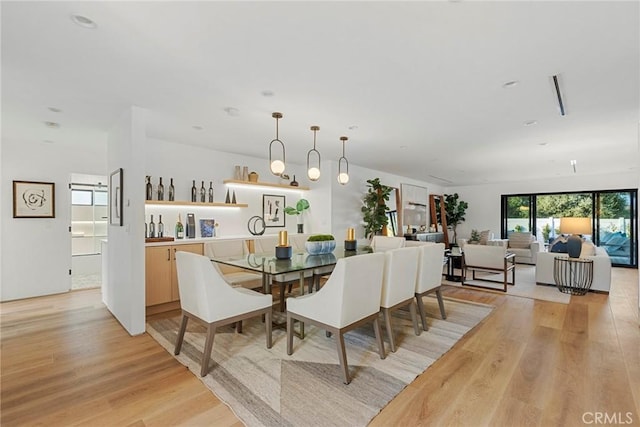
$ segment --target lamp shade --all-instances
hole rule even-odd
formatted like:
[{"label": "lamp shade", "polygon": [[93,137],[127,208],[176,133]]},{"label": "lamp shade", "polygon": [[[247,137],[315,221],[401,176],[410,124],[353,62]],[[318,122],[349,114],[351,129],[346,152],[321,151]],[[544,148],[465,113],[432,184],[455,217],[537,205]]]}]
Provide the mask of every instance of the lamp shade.
[{"label": "lamp shade", "polygon": [[592,234],[591,218],[565,217],[560,219],[560,233],[565,234]]}]

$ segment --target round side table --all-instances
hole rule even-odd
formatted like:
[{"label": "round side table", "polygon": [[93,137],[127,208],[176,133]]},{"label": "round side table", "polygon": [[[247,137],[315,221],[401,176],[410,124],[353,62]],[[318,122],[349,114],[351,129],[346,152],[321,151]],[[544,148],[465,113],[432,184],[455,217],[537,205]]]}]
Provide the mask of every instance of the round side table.
[{"label": "round side table", "polygon": [[554,279],[557,286],[561,292],[576,295],[585,295],[591,287],[593,278],[593,260],[576,258],[558,257],[554,257]]}]

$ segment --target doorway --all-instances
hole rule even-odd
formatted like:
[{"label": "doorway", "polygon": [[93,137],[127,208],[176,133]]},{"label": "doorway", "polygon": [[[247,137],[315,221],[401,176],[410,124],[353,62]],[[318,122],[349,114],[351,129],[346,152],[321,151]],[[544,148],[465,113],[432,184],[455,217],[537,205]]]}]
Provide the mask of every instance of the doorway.
[{"label": "doorway", "polygon": [[102,283],[102,266],[101,253],[102,242],[107,239],[108,217],[108,202],[107,177],[103,176],[76,174],[72,174],[70,187],[71,213],[72,262],[71,289],[82,289],[100,287]]}]

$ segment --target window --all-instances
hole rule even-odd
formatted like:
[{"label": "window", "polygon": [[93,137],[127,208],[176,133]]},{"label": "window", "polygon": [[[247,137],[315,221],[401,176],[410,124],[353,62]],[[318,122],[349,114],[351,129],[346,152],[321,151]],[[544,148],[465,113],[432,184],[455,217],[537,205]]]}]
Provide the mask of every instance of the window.
[{"label": "window", "polygon": [[76,205],[89,206],[93,205],[93,190],[83,190],[73,189],[71,192],[72,205]]}]

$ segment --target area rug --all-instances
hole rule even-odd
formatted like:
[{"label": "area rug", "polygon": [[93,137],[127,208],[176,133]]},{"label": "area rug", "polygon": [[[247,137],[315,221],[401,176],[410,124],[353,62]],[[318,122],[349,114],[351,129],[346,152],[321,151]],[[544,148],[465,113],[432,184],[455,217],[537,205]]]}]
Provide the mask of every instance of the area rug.
[{"label": "area rug", "polygon": [[[205,337],[205,328],[193,322],[189,322],[181,354],[175,357],[233,410],[240,420],[247,426],[364,426],[404,388],[492,312],[492,306],[449,299],[445,299],[447,319],[441,321],[436,298],[424,297],[428,317],[428,330],[415,337],[408,312],[397,311],[393,319],[397,348],[395,353],[390,352],[384,331],[387,357],[383,360],[379,357],[372,326],[367,325],[345,334],[346,351],[352,380],[349,385],[343,384],[334,337],[326,338],[325,331],[307,324],[305,340],[294,338],[294,352],[292,356],[286,355],[286,332],[281,329],[273,329],[273,349],[266,349],[264,325],[258,318],[243,322],[243,334],[236,334],[231,327],[220,328],[216,333],[209,374],[200,378],[199,371]],[[178,316],[147,323],[147,332],[172,354],[179,326]]]},{"label": "area rug", "polygon": [[[570,295],[559,291],[557,287],[549,285],[537,285],[535,279],[535,266],[529,265],[517,264],[515,271],[516,278],[514,286],[508,284],[507,294],[509,295],[566,304],[570,303]],[[478,272],[475,277],[481,277],[486,280],[479,281],[468,280],[464,283],[475,284],[486,287],[495,287],[497,292],[504,294],[503,290],[503,274],[486,274],[482,276]],[[443,284],[454,286],[462,286],[460,282],[443,280]],[[507,280],[511,280],[511,275],[510,273]],[[488,279],[496,283],[487,282]],[[495,291],[483,288],[482,290]],[[459,274],[459,269],[455,274]],[[472,274],[470,270],[469,276]],[[470,287],[468,289],[476,289]]]}]

